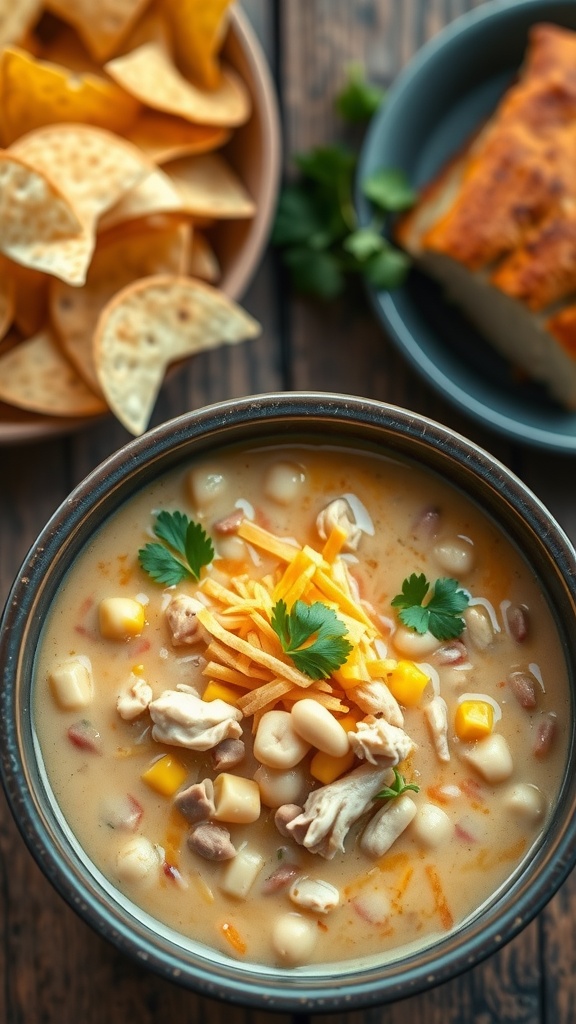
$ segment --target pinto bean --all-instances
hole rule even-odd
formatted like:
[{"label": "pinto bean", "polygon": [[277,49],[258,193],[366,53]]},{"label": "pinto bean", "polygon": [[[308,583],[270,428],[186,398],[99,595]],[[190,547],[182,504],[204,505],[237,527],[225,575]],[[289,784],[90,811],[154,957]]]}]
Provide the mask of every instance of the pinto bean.
[{"label": "pinto bean", "polygon": [[537,724],[536,733],[533,749],[534,756],[539,759],[544,759],[549,754],[555,740],[557,732],[557,716],[553,713],[548,713],[541,718]]},{"label": "pinto bean", "polygon": [[468,660],[468,652],[465,644],[458,640],[446,642],[433,653],[434,660],[438,665],[443,666],[449,665],[453,666],[461,664]]},{"label": "pinto bean", "polygon": [[236,851],[231,841],[230,832],[224,827],[208,821],[199,823],[189,834],[187,841],[189,849],[205,859],[218,862],[233,859],[236,855]]},{"label": "pinto bean", "polygon": [[436,536],[439,528],[441,516],[439,509],[433,505],[424,509],[416,519],[413,526],[413,534],[419,537],[431,539]]},{"label": "pinto bean", "polygon": [[244,509],[238,508],[228,515],[220,519],[213,524],[213,530],[216,534],[224,536],[237,533],[238,528],[245,517]]},{"label": "pinto bean", "polygon": [[302,813],[303,808],[296,804],[284,804],[277,809],[274,818],[275,825],[279,833],[285,838],[293,839],[292,835],[288,832],[287,825]]},{"label": "pinto bean", "polygon": [[521,707],[528,710],[535,708],[537,703],[537,692],[534,678],[528,673],[521,671],[512,671],[508,676],[507,680],[511,690]]},{"label": "pinto bean", "polygon": [[528,610],[524,606],[516,605],[511,605],[507,608],[506,615],[506,620],[510,634],[515,641],[520,644],[526,640],[529,630],[529,623]]},{"label": "pinto bean", "polygon": [[262,894],[266,895],[273,894],[288,888],[292,883],[301,873],[301,867],[293,863],[286,862],[282,864],[270,875],[265,880],[262,886]]},{"label": "pinto bean", "polygon": [[216,771],[223,771],[235,767],[242,762],[245,756],[245,744],[243,740],[236,738],[228,738],[221,741],[212,749],[210,754],[212,767]]}]

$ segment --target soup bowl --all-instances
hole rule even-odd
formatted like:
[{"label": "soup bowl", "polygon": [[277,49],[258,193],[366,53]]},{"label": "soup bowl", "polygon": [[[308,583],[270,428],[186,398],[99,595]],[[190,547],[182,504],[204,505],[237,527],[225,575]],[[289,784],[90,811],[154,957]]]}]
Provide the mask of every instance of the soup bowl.
[{"label": "soup bowl", "polygon": [[[437,423],[404,409],[355,397],[317,393],[281,393],[255,396],[214,405],[179,417],[130,442],[93,471],[54,514],[25,559],[7,601],[0,632],[0,743],[2,780],[14,818],[31,853],[56,890],[85,921],[121,951],[161,975],[202,995],[271,1011],[333,1012],[386,1003],[421,992],[474,966],[516,935],[542,908],[565,879],[576,861],[576,754],[575,750],[576,654],[573,641],[576,624],[576,553],[567,537],[535,495],[501,463],[469,441]],[[104,524],[135,496],[151,488],[160,476],[189,466],[192,460],[217,458],[231,446],[259,448],[271,442],[285,451],[302,443],[316,450],[360,451],[423,470],[472,503],[515,549],[538,587],[557,627],[560,655],[566,666],[564,749],[558,787],[543,826],[535,829],[518,862],[499,885],[459,922],[439,930],[418,945],[364,958],[303,966],[252,964],[247,956],[227,954],[184,936],[141,909],[104,874],[83,848],[59,805],[44,760],[35,717],[37,659],[46,621],[63,581]]]}]

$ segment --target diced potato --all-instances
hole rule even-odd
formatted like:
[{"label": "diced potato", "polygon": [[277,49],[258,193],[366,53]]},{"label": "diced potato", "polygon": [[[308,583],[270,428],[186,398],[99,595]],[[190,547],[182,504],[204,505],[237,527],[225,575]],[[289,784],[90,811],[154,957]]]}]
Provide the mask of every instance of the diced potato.
[{"label": "diced potato", "polygon": [[468,748],[462,750],[461,756],[477,770],[487,782],[492,784],[502,782],[511,776],[514,768],[512,756],[507,742],[504,736],[498,733],[492,733],[487,737],[476,742]]},{"label": "diced potato", "polygon": [[355,760],[354,752],[351,749],[342,756],[336,757],[319,750],[313,757],[310,764],[310,772],[313,777],[325,785],[329,784],[352,768]]},{"label": "diced potato", "polygon": [[124,640],[141,634],[145,624],[145,618],[144,607],[136,600],[124,597],[111,597],[101,600],[99,607],[99,626],[102,637],[109,639],[115,639]]},{"label": "diced potato", "polygon": [[89,661],[84,662],[77,658],[73,658],[52,670],[48,677],[49,682],[54,698],[61,708],[65,710],[79,710],[86,707],[91,703],[93,696],[93,677]]},{"label": "diced potato", "polygon": [[264,864],[264,858],[254,850],[245,847],[238,852],[235,858],[228,863],[220,882],[220,887],[225,893],[240,899],[245,899],[248,895],[252,886]]},{"label": "diced potato", "polygon": [[186,780],[188,772],[185,766],[176,758],[170,754],[165,754],[153,763],[141,776],[142,780],[152,789],[163,796],[172,796]]},{"label": "diced potato", "polygon": [[207,685],[202,696],[202,700],[209,702],[219,699],[233,706],[237,706],[237,701],[242,692],[234,687],[215,680],[210,680]]},{"label": "diced potato", "polygon": [[261,810],[260,793],[258,785],[254,780],[223,772],[214,779],[214,798],[216,809],[214,816],[216,820],[235,823],[252,823],[258,819]]},{"label": "diced potato", "polygon": [[480,740],[491,734],[494,722],[494,710],[490,702],[477,700],[464,700],[457,707],[455,718],[455,732],[459,739],[466,742]]},{"label": "diced potato", "polygon": [[398,702],[406,707],[417,706],[420,702],[423,693],[430,680],[428,676],[415,664],[411,661],[401,660],[386,677],[386,681],[391,692]]}]

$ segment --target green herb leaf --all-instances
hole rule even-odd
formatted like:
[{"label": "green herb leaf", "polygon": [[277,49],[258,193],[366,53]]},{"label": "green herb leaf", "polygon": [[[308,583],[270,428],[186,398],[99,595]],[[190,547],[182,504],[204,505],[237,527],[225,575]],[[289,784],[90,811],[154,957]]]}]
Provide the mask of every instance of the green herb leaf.
[{"label": "green herb leaf", "polygon": [[329,252],[318,252],[306,247],[293,247],[286,251],[285,258],[286,265],[291,269],[293,283],[300,292],[315,295],[324,299],[331,299],[336,297],[342,290],[344,282],[342,272],[337,258]]},{"label": "green herb leaf", "polygon": [[272,611],[271,625],[279,638],[283,649],[291,658],[298,669],[313,679],[321,679],[326,678],[344,663],[352,650],[352,644],[344,638],[347,630],[345,625],[337,616],[333,610],[321,602],[315,602],[310,605],[297,600],[288,614],[286,602],[279,600]]},{"label": "green herb leaf", "polygon": [[347,70],[348,77],[345,86],[337,96],[335,102],[335,108],[342,118],[351,123],[358,123],[369,120],[379,108],[386,94],[383,89],[366,81],[362,64],[350,64]]},{"label": "green herb leaf", "polygon": [[369,258],[382,251],[386,244],[381,234],[372,227],[360,228],[350,234],[345,240],[342,247],[360,262],[368,261]]},{"label": "green herb leaf", "polygon": [[392,606],[399,609],[399,617],[403,624],[421,634],[429,631],[439,640],[444,641],[457,638],[462,632],[466,623],[460,616],[469,603],[468,593],[459,588],[458,582],[451,578],[441,578],[437,580],[427,603],[423,603],[430,589],[430,585],[424,574],[413,574],[403,581],[401,594],[397,595],[391,602]]},{"label": "green herb leaf", "polygon": [[398,212],[409,208],[416,201],[417,195],[409,184],[405,175],[402,171],[393,169],[381,169],[365,180],[362,185],[362,189],[366,197],[379,208],[387,212]]},{"label": "green herb leaf", "polygon": [[299,185],[290,185],[283,189],[279,199],[275,222],[272,234],[272,243],[278,246],[306,243],[310,237],[315,235],[322,230],[322,225],[312,196]]},{"label": "green herb leaf", "polygon": [[399,287],[405,280],[411,265],[410,258],[404,253],[382,240],[382,249],[367,260],[364,269],[365,277],[372,286],[380,290],[389,290]]},{"label": "green herb leaf", "polygon": [[[163,510],[157,514],[153,533],[166,544],[150,543],[138,551],[139,564],[155,581],[170,586],[176,585],[186,578],[191,577],[198,581],[202,567],[209,564],[215,556],[212,542],[200,525],[189,519],[187,515],[178,511],[170,512]],[[177,559],[175,552],[182,557]]]},{"label": "green herb leaf", "polygon": [[420,792],[420,787],[412,783],[407,783],[401,773],[394,766],[393,770],[394,774],[394,781],[391,786],[385,787],[376,795],[376,799],[394,799],[409,791]]}]

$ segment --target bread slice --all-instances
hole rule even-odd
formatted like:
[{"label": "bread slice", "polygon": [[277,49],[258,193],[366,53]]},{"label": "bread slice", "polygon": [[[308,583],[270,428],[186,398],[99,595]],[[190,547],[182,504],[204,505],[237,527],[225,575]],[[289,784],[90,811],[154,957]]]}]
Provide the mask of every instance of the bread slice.
[{"label": "bread slice", "polygon": [[518,79],[503,97],[496,111],[463,151],[457,155],[423,191],[417,204],[400,220],[395,230],[396,240],[411,254],[418,265],[444,285],[449,295],[502,354],[536,380],[541,381],[561,404],[576,411],[576,33],[552,24],[537,24],[531,29],[527,51]]}]

